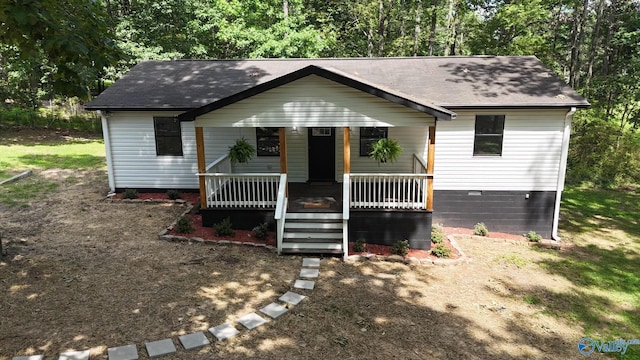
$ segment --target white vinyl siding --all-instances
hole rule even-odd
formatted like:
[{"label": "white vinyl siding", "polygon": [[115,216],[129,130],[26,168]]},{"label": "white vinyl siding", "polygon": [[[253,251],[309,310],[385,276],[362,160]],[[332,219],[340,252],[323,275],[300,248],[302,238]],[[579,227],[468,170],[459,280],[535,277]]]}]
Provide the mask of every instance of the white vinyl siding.
[{"label": "white vinyl siding", "polygon": [[[256,133],[255,128],[204,128],[205,159],[207,164],[228,153],[229,147],[233,145],[237,139],[244,137],[252,146],[256,147]],[[286,128],[289,181],[299,182],[303,182],[307,180],[307,140],[306,129],[299,129],[296,133],[290,128]],[[233,164],[233,171],[236,173],[280,173],[280,157],[276,156],[254,156],[248,163],[242,164]]]},{"label": "white vinyl siding", "polygon": [[[366,157],[360,157],[358,152],[359,128],[353,128],[351,132],[351,172],[356,173],[411,173],[413,164],[413,154],[422,155],[426,162],[427,154],[426,144],[428,137],[428,127],[394,127],[389,129],[389,138],[397,139],[403,148],[403,152],[395,163],[378,164],[375,160]],[[287,141],[288,177],[291,182],[306,182],[308,178],[308,128],[298,128],[297,132],[288,127],[286,131]],[[255,146],[255,128],[204,128],[205,156],[208,163],[227,153],[229,147],[239,138],[243,137]],[[234,164],[234,172],[279,172],[279,157],[254,157],[248,164]],[[344,164],[343,157],[343,127],[336,127],[335,146],[336,181],[342,182]]]},{"label": "white vinyl siding", "polygon": [[[492,110],[490,111],[457,111],[458,117],[452,121],[439,121],[436,128],[434,190],[505,190],[550,191],[556,190],[561,152],[564,119],[566,114],[565,110]],[[506,115],[505,119],[502,155],[489,157],[473,156],[475,114],[496,115]]]},{"label": "white vinyl siding", "polygon": [[425,126],[433,121],[433,116],[420,112],[315,75],[306,77],[256,95],[201,116],[196,119],[196,126],[211,127],[254,127],[258,126],[269,127],[337,127],[348,126],[354,127],[381,126]]},{"label": "white vinyl siding", "polygon": [[197,171],[197,160],[195,144],[195,134],[193,123],[187,122],[181,124],[183,148],[183,156],[157,156],[153,120],[153,116],[173,116],[179,114],[176,112],[114,112],[109,114],[107,119],[111,144],[111,153],[114,172],[114,184],[116,188],[131,188],[138,189],[149,188],[172,189],[198,189],[198,181],[194,175]]},{"label": "white vinyl siding", "polygon": [[[374,160],[368,157],[363,157],[359,155],[359,150],[360,128],[354,128],[351,133],[351,173],[411,173],[413,168],[413,153],[417,154],[423,158],[426,162],[427,155],[428,125],[421,127],[390,127],[388,130],[388,138],[397,140],[403,150],[396,162],[379,164]],[[342,168],[339,168],[340,176],[342,176]],[[342,157],[342,149],[340,151]]]},{"label": "white vinyl siding", "polygon": [[[256,141],[256,133],[255,128],[203,128],[205,152],[205,162],[208,164],[222,156],[228,153],[229,147],[233,145],[237,139],[245,138],[255,149],[257,146]],[[238,163],[232,165],[235,173],[280,173],[280,161],[278,156],[260,156],[259,158],[255,152],[253,158],[247,163],[242,164]]]}]

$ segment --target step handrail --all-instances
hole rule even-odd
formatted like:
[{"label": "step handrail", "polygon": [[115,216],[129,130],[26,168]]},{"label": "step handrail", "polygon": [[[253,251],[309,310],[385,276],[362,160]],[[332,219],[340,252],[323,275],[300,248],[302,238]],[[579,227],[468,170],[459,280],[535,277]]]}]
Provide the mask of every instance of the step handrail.
[{"label": "step handrail", "polygon": [[286,216],[286,212],[288,204],[287,191],[286,192],[287,182],[287,174],[285,173],[280,175],[280,180],[278,188],[278,192],[275,212],[274,217],[277,227],[276,231],[277,243],[277,253],[281,255]]},{"label": "step handrail", "polygon": [[350,174],[346,172],[343,176],[343,212],[342,216],[343,224],[343,237],[342,241],[343,255],[343,260],[347,260],[348,254],[348,234],[349,236],[348,228],[348,224],[350,216],[350,205],[351,201],[350,192],[351,185],[350,184]]}]

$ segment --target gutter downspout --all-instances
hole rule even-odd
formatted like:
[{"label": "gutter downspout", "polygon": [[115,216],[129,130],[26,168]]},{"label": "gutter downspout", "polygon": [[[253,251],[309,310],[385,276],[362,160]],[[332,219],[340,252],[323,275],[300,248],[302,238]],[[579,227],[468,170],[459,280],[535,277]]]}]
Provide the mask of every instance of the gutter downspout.
[{"label": "gutter downspout", "polygon": [[570,139],[571,125],[574,113],[576,112],[576,107],[572,107],[567,113],[565,117],[563,137],[561,151],[561,156],[559,165],[554,212],[553,221],[552,233],[551,235],[552,239],[559,242],[561,239],[558,235],[558,230],[560,211],[561,198],[564,187],[567,163],[569,144]]},{"label": "gutter downspout", "polygon": [[105,153],[108,173],[109,193],[111,194],[115,193],[115,181],[114,177],[112,157],[110,139],[110,133],[107,118],[108,120],[108,116],[106,112],[104,113],[98,109],[98,113],[101,118],[102,126],[103,138],[105,146]]}]

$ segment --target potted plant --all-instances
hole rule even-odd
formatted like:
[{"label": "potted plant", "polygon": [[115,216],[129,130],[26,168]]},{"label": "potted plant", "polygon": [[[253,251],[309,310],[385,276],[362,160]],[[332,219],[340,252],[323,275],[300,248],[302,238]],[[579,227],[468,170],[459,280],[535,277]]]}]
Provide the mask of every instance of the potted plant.
[{"label": "potted plant", "polygon": [[240,139],[237,139],[234,145],[229,147],[229,157],[232,163],[246,163],[251,160],[255,152],[255,149],[244,137]]},{"label": "potted plant", "polygon": [[396,161],[399,156],[403,150],[399,144],[397,140],[393,139],[384,138],[380,138],[375,142],[371,144],[371,150],[369,154],[370,157],[378,162],[378,164],[383,163]]}]

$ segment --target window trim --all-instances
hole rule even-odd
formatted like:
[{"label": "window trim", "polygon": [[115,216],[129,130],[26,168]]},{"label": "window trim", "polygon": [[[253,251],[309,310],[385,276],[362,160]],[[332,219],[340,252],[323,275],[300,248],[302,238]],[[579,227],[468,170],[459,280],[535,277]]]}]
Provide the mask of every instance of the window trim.
[{"label": "window trim", "polygon": [[[363,143],[363,141],[367,141],[376,140],[383,138],[388,138],[389,136],[389,127],[360,127],[359,130],[359,156],[362,157],[368,157],[370,156],[368,151],[363,152],[363,146],[367,146]],[[384,132],[383,136],[378,136],[375,140],[373,136],[369,136],[363,139],[363,135],[364,129],[380,129]]]},{"label": "window trim", "polygon": [[[473,153],[473,157],[499,157],[503,155],[504,145],[504,130],[506,119],[506,115],[502,114],[477,114],[475,117],[474,130]],[[501,119],[502,125],[498,132],[488,133],[478,133],[478,120],[482,117],[492,117],[494,122],[493,126],[495,131],[495,122],[497,119]],[[499,152],[495,153],[490,153],[482,152],[479,148],[479,140],[487,140],[494,139],[498,137],[498,141],[494,142],[497,146],[499,143]]]},{"label": "window trim", "polygon": [[[153,117],[154,134],[154,138],[156,151],[156,156],[167,156],[180,157],[184,156],[184,151],[183,147],[182,134],[181,122],[175,117],[162,116]],[[158,125],[157,125],[159,121],[170,121],[177,123],[177,135],[169,135],[171,136],[163,135],[158,134]],[[179,153],[171,152],[165,150],[164,148],[162,152],[158,141],[160,138],[165,139],[176,139],[179,143]]]},{"label": "window trim", "polygon": [[[276,127],[256,127],[256,152],[257,156],[262,157],[280,157],[280,128]],[[273,138],[278,139],[277,152],[273,152],[261,151],[260,143],[260,139],[265,137],[273,139]],[[270,129],[274,132],[270,135],[264,134],[262,135],[258,133],[262,130],[260,129]]]}]

